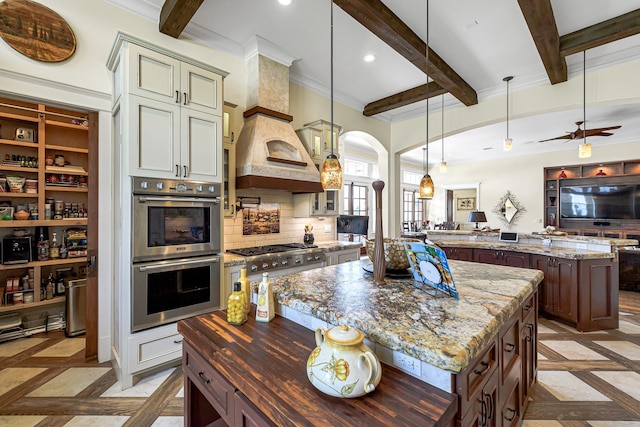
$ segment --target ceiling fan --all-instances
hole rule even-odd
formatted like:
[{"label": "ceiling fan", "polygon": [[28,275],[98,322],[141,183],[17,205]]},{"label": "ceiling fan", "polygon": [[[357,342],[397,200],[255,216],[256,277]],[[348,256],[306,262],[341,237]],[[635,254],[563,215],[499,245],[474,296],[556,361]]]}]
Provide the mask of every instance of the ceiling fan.
[{"label": "ceiling fan", "polygon": [[621,128],[621,125],[614,126],[601,128],[587,129],[585,136],[585,132],[580,126],[585,122],[581,121],[574,122],[578,127],[578,129],[572,132],[569,132],[565,135],[539,141],[539,142],[543,142],[561,139],[565,139],[569,141],[582,139],[586,137],[595,136],[610,136],[614,134],[607,131]]}]

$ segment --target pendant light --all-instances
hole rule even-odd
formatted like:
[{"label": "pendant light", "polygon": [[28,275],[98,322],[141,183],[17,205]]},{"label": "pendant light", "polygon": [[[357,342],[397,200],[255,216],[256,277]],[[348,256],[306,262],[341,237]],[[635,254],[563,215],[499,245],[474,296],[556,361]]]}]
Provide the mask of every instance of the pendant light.
[{"label": "pendant light", "polygon": [[342,171],[340,163],[333,151],[335,134],[334,127],[334,110],[333,65],[333,59],[334,55],[333,50],[333,0],[330,0],[331,4],[330,33],[330,127],[330,147],[331,151],[325,160],[322,168],[320,177],[322,186],[325,191],[336,191],[342,189]]},{"label": "pendant light", "polygon": [[512,148],[513,142],[509,135],[509,83],[513,78],[513,76],[508,76],[503,78],[507,85],[506,107],[506,138],[504,139],[503,148],[506,151],[510,151]]},{"label": "pendant light", "polygon": [[447,169],[447,164],[444,158],[445,149],[444,148],[444,94],[442,95],[441,106],[441,152],[442,154],[440,166],[440,172],[442,173],[446,173]]},{"label": "pendant light", "polygon": [[[429,157],[428,147],[429,131],[429,94],[428,90],[429,78],[427,74],[426,95],[426,120],[425,151],[426,155],[425,168],[425,174],[421,180],[419,190],[419,198],[424,199],[432,199],[435,191],[433,181],[428,172],[429,164],[428,165]],[[425,52],[426,67],[428,70],[429,36],[429,1],[427,0],[426,4],[427,8],[426,19],[427,23],[426,44],[426,54]]]},{"label": "pendant light", "polygon": [[591,157],[591,144],[586,142],[586,136],[587,132],[586,125],[586,49],[583,53],[583,143],[579,145],[579,149],[578,158],[587,158]]}]

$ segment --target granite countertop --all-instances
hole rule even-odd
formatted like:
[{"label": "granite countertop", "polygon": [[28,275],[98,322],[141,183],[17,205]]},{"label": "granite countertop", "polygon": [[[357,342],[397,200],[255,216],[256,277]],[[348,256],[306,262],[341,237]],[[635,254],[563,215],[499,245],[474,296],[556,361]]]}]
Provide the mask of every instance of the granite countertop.
[{"label": "granite countertop", "polygon": [[[597,244],[607,244],[614,247],[619,246],[636,245],[639,241],[632,239],[622,239],[603,237],[569,235],[549,234],[542,232],[534,233],[518,233],[521,239],[532,239],[536,240],[549,239],[553,241],[578,243]],[[497,239],[500,233],[496,232],[481,232],[466,230],[424,230],[430,240],[441,240],[435,236],[476,236],[493,238]]]},{"label": "granite countertop", "polygon": [[449,262],[460,299],[456,300],[442,293],[436,294],[432,287],[419,288],[412,279],[387,279],[384,285],[374,284],[372,275],[363,270],[364,261],[356,261],[270,279],[278,302],[298,311],[334,325],[347,324],[362,330],[368,339],[393,350],[399,351],[442,369],[457,373],[463,371],[497,334],[500,328],[516,311],[542,280],[543,275],[541,271],[458,261]]},{"label": "granite countertop", "polygon": [[476,248],[481,249],[488,249],[505,250],[526,253],[550,256],[568,259],[600,259],[615,258],[616,254],[613,252],[601,252],[584,250],[562,247],[552,247],[536,245],[518,244],[513,244],[493,241],[443,240],[434,239],[433,242],[442,247]]}]

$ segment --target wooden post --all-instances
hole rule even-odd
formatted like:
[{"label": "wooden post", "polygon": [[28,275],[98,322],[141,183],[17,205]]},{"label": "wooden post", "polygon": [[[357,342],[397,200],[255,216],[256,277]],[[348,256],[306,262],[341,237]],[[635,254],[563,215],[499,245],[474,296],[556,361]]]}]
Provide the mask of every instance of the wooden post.
[{"label": "wooden post", "polygon": [[372,183],[372,186],[376,193],[376,222],[375,229],[374,250],[373,269],[374,283],[379,284],[385,284],[385,275],[386,269],[384,251],[384,242],[382,228],[382,191],[385,185],[384,181],[377,180]]}]

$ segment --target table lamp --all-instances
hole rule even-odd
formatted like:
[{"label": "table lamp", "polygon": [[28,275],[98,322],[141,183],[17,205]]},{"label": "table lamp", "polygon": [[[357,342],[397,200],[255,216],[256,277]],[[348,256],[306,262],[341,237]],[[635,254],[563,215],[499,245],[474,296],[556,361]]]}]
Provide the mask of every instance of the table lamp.
[{"label": "table lamp", "polygon": [[479,229],[478,223],[481,222],[487,222],[487,219],[484,211],[471,211],[469,215],[468,221],[470,222],[474,222],[476,223],[475,230]]}]

